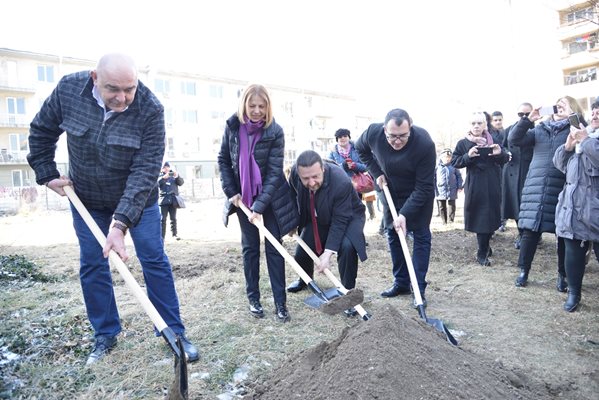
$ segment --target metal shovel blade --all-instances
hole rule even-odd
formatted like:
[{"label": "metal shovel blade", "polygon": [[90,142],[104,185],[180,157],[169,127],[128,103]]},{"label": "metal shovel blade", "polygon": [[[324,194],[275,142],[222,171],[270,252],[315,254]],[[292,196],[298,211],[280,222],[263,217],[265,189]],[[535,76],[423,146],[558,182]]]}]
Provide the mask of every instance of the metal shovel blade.
[{"label": "metal shovel blade", "polygon": [[[334,315],[358,305],[364,301],[364,295],[361,289],[352,289],[344,293],[335,288],[325,290],[324,294],[328,301],[323,302],[322,298],[318,298],[318,296],[312,296],[306,299],[305,303],[309,305],[308,301],[316,306],[316,302],[320,302],[319,307],[320,311],[328,315]],[[316,297],[317,299],[310,298],[312,297]]]},{"label": "metal shovel blade", "polygon": [[169,326],[160,333],[173,352],[175,360],[174,365],[175,377],[168,393],[168,400],[188,400],[188,381],[187,358],[181,339],[176,335]]},{"label": "metal shovel blade", "polygon": [[313,294],[305,299],[304,303],[310,307],[318,309],[324,304],[333,299],[339,297],[343,295],[337,288],[334,287],[324,290],[323,293],[326,298],[327,299],[323,299],[321,295]]},{"label": "metal shovel blade", "polygon": [[188,400],[188,381],[187,364],[186,355],[180,338],[177,338],[176,342],[178,347],[180,356],[175,355],[175,362],[174,366],[175,372],[175,378],[169,391],[168,400]]},{"label": "metal shovel blade", "polygon": [[421,318],[423,320],[428,324],[434,327],[438,331],[444,334],[448,342],[453,345],[457,346],[458,344],[457,340],[453,336],[449,330],[441,320],[433,318],[428,318],[425,311],[424,307],[421,303],[418,307],[418,311]]}]

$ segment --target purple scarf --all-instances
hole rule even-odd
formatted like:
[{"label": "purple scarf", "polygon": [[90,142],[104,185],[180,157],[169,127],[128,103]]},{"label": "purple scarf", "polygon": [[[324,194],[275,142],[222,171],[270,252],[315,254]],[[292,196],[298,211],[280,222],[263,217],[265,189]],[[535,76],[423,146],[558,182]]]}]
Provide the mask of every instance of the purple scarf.
[{"label": "purple scarf", "polygon": [[255,122],[249,121],[245,124],[241,124],[239,132],[239,142],[240,146],[239,165],[242,201],[246,206],[251,208],[254,199],[262,190],[262,179],[259,167],[254,157],[255,144],[259,141],[263,132],[264,121]]}]

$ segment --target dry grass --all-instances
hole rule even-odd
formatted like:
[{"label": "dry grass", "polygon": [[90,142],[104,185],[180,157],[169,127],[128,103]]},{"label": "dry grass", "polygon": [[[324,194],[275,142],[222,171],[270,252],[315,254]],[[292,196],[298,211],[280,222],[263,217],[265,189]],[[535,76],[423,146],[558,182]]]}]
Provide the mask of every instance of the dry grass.
[{"label": "dry grass", "polygon": [[[599,389],[598,308],[597,304],[599,277],[596,261],[592,262],[585,278],[583,305],[580,312],[568,314],[560,310],[564,297],[553,289],[555,273],[551,234],[546,236],[533,265],[530,287],[524,290],[513,287],[517,251],[511,246],[516,231],[512,222],[507,233],[495,235],[492,244],[495,253],[492,268],[483,268],[474,263],[475,237],[461,229],[461,213],[453,227],[442,226],[435,217],[433,224],[433,247],[427,293],[429,315],[443,320],[456,334],[462,348],[515,369],[531,371],[532,376],[543,381],[563,398],[586,398],[590,390]],[[78,280],[78,246],[66,235],[56,235],[56,244],[39,246],[1,239],[1,254],[21,254],[43,267],[44,273],[59,277],[59,281],[0,289],[0,348],[20,355],[21,359],[0,365],[4,396],[27,399],[162,399],[173,378],[173,358],[163,340],[154,336],[151,324],[119,277],[115,276],[116,294],[124,330],[117,347],[101,362],[88,369],[83,365],[92,345],[92,332],[87,321]],[[292,354],[337,337],[343,328],[363,321],[339,316],[328,316],[303,304],[307,292],[287,297],[292,321],[286,324],[276,322],[266,267],[262,266],[261,292],[267,318],[256,320],[247,312],[238,230],[234,217],[228,230],[220,226],[220,202],[191,204],[180,216],[182,241],[167,240],[167,251],[172,262],[187,334],[202,351],[202,360],[189,366],[191,398],[214,398],[223,393],[241,393],[245,382],[262,379]],[[377,235],[378,221],[369,221],[366,226],[369,260],[360,266],[358,285],[365,293],[364,307],[376,317],[377,310],[390,302],[409,315],[415,316],[408,297],[402,296],[388,301],[377,294],[391,283],[391,268],[384,238]],[[134,258],[130,266],[139,283],[143,283],[139,266]],[[69,214],[60,217],[67,231],[71,228]],[[330,287],[322,275],[316,280],[323,287]],[[3,221],[1,230],[8,224],[16,229],[15,220]],[[287,282],[296,278],[289,268]],[[294,246],[286,238],[285,245],[290,251]],[[575,390],[576,397],[567,397],[570,390]]]}]

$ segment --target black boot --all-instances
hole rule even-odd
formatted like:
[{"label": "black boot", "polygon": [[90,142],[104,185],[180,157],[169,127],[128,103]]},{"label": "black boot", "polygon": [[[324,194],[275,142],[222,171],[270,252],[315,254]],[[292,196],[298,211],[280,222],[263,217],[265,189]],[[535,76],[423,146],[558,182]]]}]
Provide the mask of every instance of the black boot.
[{"label": "black boot", "polygon": [[478,263],[482,266],[490,266],[491,264],[488,258],[488,250],[490,249],[486,248],[488,249],[478,249],[476,258]]},{"label": "black boot", "polygon": [[568,297],[563,307],[565,311],[569,312],[573,312],[576,311],[581,299],[581,295],[580,294],[576,294],[570,291],[568,294]]},{"label": "black boot", "polygon": [[177,220],[171,220],[171,227],[172,237],[176,239],[176,240],[180,240],[180,239],[177,234]]},{"label": "black boot", "polygon": [[515,282],[515,286],[518,287],[525,287],[527,286],[528,276],[529,270],[522,268],[521,267],[520,272],[520,273]]},{"label": "black boot", "polygon": [[567,292],[568,286],[566,278],[566,276],[561,273],[558,272],[558,274],[556,284],[556,288],[558,292],[562,292],[563,293]]}]

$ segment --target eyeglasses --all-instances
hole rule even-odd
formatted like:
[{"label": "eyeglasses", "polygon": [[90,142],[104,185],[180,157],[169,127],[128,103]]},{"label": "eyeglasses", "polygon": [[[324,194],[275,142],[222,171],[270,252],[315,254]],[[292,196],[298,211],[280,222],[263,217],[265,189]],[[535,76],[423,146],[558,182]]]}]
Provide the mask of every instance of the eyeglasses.
[{"label": "eyeglasses", "polygon": [[530,114],[530,112],[525,113],[523,112],[518,112],[517,114],[519,118],[528,117]]},{"label": "eyeglasses", "polygon": [[392,143],[398,141],[396,140],[401,140],[403,141],[408,139],[410,135],[410,131],[406,133],[397,135],[393,134],[385,134],[386,137],[388,141]]}]

